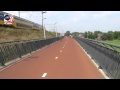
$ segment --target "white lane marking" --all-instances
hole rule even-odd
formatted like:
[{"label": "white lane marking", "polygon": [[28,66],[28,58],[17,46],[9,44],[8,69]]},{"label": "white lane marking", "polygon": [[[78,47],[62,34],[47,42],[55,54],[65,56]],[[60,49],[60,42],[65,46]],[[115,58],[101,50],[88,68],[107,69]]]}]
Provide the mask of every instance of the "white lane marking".
[{"label": "white lane marking", "polygon": [[55,57],[55,59],[58,59],[58,57]]},{"label": "white lane marking", "polygon": [[43,77],[46,77],[47,73],[45,73],[41,76]]},{"label": "white lane marking", "polygon": [[62,52],[62,50],[59,51]]},{"label": "white lane marking", "polygon": [[78,44],[77,42],[78,46],[81,46]]},{"label": "white lane marking", "polygon": [[[74,40],[78,45],[87,55],[91,60],[94,65],[98,68],[99,67],[96,62],[92,59],[90,55],[88,54],[87,53],[79,44],[78,42]],[[110,79],[102,69],[99,69],[99,70],[106,79]]]},{"label": "white lane marking", "polygon": [[66,41],[63,47],[64,48],[66,46],[67,42],[68,41]]}]

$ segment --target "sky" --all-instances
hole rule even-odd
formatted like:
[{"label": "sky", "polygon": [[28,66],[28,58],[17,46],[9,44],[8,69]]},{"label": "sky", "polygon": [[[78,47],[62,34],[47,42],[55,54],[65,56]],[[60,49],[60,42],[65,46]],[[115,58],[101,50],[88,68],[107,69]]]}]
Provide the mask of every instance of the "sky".
[{"label": "sky", "polygon": [[[120,31],[120,11],[45,11],[47,12],[43,14],[43,16],[45,19],[43,21],[44,25],[48,31],[52,31],[56,30],[57,32],[64,33],[67,31],[74,32],[80,32],[84,33],[85,31],[89,31],[93,32],[97,30],[104,32],[111,31]],[[20,17],[24,18],[31,21],[35,22],[42,25],[42,15],[41,11],[20,11]],[[17,16],[19,16],[18,11],[3,11]]]}]

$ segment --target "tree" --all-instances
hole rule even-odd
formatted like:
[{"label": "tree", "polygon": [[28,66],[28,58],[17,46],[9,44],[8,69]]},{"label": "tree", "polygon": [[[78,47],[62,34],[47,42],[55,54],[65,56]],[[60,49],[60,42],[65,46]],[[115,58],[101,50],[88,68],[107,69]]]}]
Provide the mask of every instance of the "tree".
[{"label": "tree", "polygon": [[119,35],[120,35],[120,31],[115,31],[114,34],[114,39],[118,39]]},{"label": "tree", "polygon": [[73,32],[72,35],[74,36],[78,36],[79,34],[79,32]]},{"label": "tree", "polygon": [[104,33],[102,37],[101,36],[102,40],[107,40],[107,33]]},{"label": "tree", "polygon": [[84,34],[85,39],[86,37],[87,39],[88,34],[86,31]]},{"label": "tree", "polygon": [[99,33],[102,33],[99,31],[94,31],[94,38],[97,38]]},{"label": "tree", "polygon": [[92,36],[90,34],[92,33],[89,31],[87,33],[87,37],[90,38]]},{"label": "tree", "polygon": [[117,39],[118,37],[118,32],[116,30],[114,33],[114,39]]},{"label": "tree", "polygon": [[65,36],[69,36],[71,34],[70,31],[66,31]]},{"label": "tree", "polygon": [[113,40],[114,38],[114,32],[112,31],[108,31],[107,36],[108,40]]},{"label": "tree", "polygon": [[98,34],[102,34],[102,32],[100,31],[94,31],[94,39],[98,38]]},{"label": "tree", "polygon": [[93,32],[88,31],[88,38],[93,39],[94,39],[94,35]]},{"label": "tree", "polygon": [[98,33],[95,33],[94,31],[94,39],[98,37]]},{"label": "tree", "polygon": [[120,34],[117,39],[120,40]]}]

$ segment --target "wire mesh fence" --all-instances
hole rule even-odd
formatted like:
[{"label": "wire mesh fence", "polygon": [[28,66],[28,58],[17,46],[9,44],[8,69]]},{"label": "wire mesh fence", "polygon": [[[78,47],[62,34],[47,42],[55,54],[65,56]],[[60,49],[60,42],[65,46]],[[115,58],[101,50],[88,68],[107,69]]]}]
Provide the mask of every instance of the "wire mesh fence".
[{"label": "wire mesh fence", "polygon": [[0,43],[0,65],[6,65],[4,64],[15,59],[19,58],[23,57],[22,56],[37,50],[45,46],[53,43],[61,39],[59,38],[61,37],[56,37],[58,38],[52,38],[40,40],[38,39],[29,40],[17,41],[3,42]]},{"label": "wire mesh fence", "polygon": [[95,63],[96,61],[101,68],[102,66],[102,69],[108,74],[106,75],[110,75],[108,76],[115,79],[120,79],[120,49],[119,51],[120,47],[120,46],[114,45],[99,41],[90,39],[75,37],[73,38],[89,53],[95,61]]}]

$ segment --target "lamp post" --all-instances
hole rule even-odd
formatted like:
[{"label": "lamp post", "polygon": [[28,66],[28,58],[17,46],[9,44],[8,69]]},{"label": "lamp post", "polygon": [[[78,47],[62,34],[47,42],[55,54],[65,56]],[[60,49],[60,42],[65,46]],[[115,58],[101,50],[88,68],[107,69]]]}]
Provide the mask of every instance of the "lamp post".
[{"label": "lamp post", "polygon": [[44,18],[43,18],[43,14],[47,12],[42,11],[42,29],[44,32],[44,40],[46,38],[45,33],[45,29],[43,29],[43,19],[46,19]]}]

